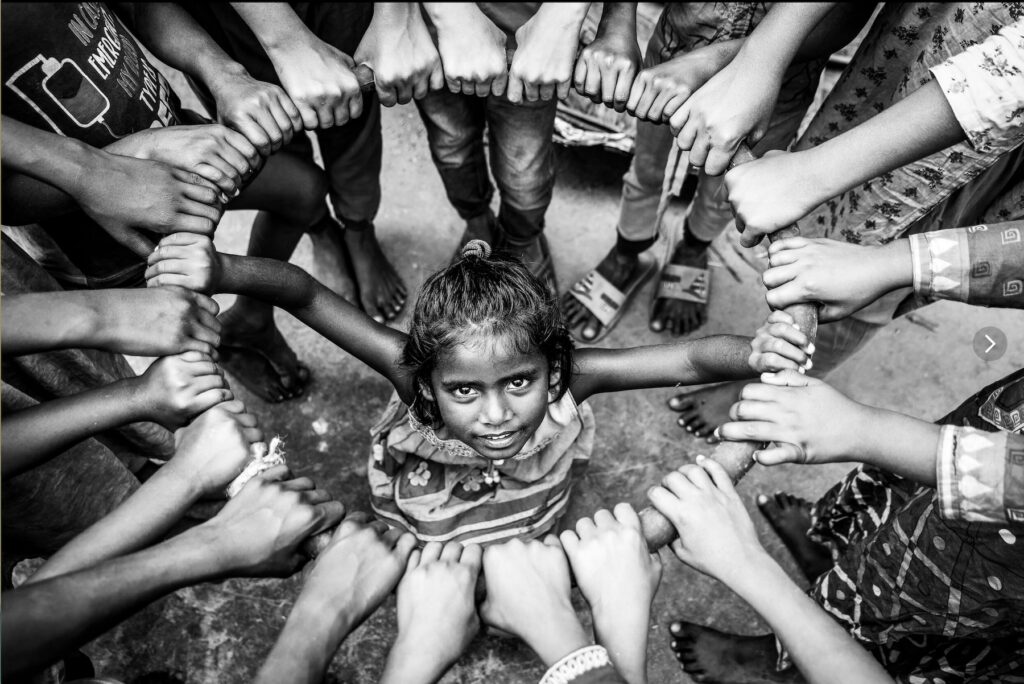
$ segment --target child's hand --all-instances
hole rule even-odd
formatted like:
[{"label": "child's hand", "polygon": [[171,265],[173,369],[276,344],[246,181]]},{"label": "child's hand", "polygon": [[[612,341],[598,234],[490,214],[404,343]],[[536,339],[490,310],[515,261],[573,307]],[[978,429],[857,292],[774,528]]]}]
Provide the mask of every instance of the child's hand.
[{"label": "child's hand", "polygon": [[178,355],[162,357],[153,363],[138,379],[140,387],[137,397],[145,416],[165,427],[173,430],[186,424],[196,416],[219,403],[231,400],[233,396],[219,368],[208,355],[193,350]]},{"label": "child's hand", "polygon": [[641,52],[634,32],[619,31],[610,26],[606,30],[600,31],[594,41],[584,48],[577,59],[573,79],[573,84],[576,90],[596,103],[602,103],[620,112],[625,111],[627,102],[630,98],[630,90],[642,62]]},{"label": "child's hand", "polygon": [[146,273],[147,287],[176,286],[210,295],[216,293],[220,283],[221,272],[220,257],[210,238],[186,233],[176,233],[163,239],[149,257]]},{"label": "child's hand", "polygon": [[138,231],[147,230],[162,234],[181,232],[211,235],[223,212],[218,189],[195,173],[175,168],[162,162],[146,160],[95,150],[96,162],[79,175],[79,182],[69,192],[86,214],[98,224],[116,241],[141,257],[147,257],[153,249],[152,241]]},{"label": "child's hand", "polygon": [[[295,133],[303,131],[303,122],[297,107],[280,86],[255,79],[246,72],[218,73],[216,80],[209,84],[219,122],[244,136],[256,149],[265,158],[289,142]],[[254,161],[253,169],[259,168]]]},{"label": "child's hand", "polygon": [[790,371],[762,374],[762,383],[744,386],[739,399],[730,409],[731,422],[723,423],[716,432],[721,439],[735,441],[776,442],[771,446],[758,451],[753,455],[759,464],[772,465],[789,462],[802,463],[819,463],[842,462],[856,459],[863,436],[871,430],[873,410],[848,398],[824,382]]},{"label": "child's hand", "polygon": [[445,80],[450,92],[485,97],[491,94],[500,96],[505,93],[508,75],[505,47],[506,35],[485,16],[474,3],[423,3],[437,30],[437,43]]},{"label": "child's hand", "polygon": [[[416,545],[416,540],[413,535],[394,528],[389,529],[383,522],[369,522],[366,513],[353,513],[344,519],[332,535],[330,543],[321,551],[309,573],[302,593],[323,605],[345,610],[357,624],[377,607],[397,585]],[[333,521],[306,535],[310,536],[335,524]]]},{"label": "child's hand", "polygon": [[176,473],[202,495],[219,494],[244,469],[251,457],[250,445],[264,440],[256,417],[248,412],[240,400],[232,400],[220,404],[206,411],[188,426],[175,432],[175,455],[164,468]]},{"label": "child's hand", "polygon": [[420,551],[412,551],[404,577],[397,588],[397,604],[398,636],[389,657],[382,682],[395,681],[436,681],[462,653],[480,628],[474,600],[474,592],[482,561],[482,548],[476,544],[464,548],[457,542],[430,542]]},{"label": "child's hand", "polygon": [[[216,516],[196,529],[211,537],[211,542],[218,550],[219,560],[225,572],[234,576],[290,576],[307,560],[298,550],[305,539],[337,524],[344,514],[344,506],[330,497],[326,492],[316,489],[314,483],[306,477],[285,481],[289,474],[286,466],[276,466],[253,478],[234,498],[230,499]],[[354,579],[367,581],[367,589],[375,578],[370,573]],[[339,576],[336,581],[348,582],[351,576]],[[400,570],[394,573],[396,580]],[[332,560],[339,560],[332,554]]]},{"label": "child's hand", "polygon": [[513,539],[502,544],[488,547],[484,550],[483,566],[487,587],[487,598],[480,608],[481,619],[486,623],[516,635],[528,643],[546,664],[550,665],[574,650],[588,643],[571,604],[569,566],[564,553],[555,537],[550,534],[544,542]]},{"label": "child's hand", "polygon": [[869,304],[888,292],[899,287],[913,285],[913,271],[909,246],[906,240],[898,240],[883,246],[861,246],[833,240],[792,237],[773,242],[769,248],[770,268],[763,273],[763,282],[768,289],[767,302],[771,307],[779,309],[798,303],[815,302],[823,304],[819,309],[819,321],[824,322],[842,319]]},{"label": "child's hand", "polygon": [[306,130],[324,129],[343,125],[361,115],[363,110],[363,99],[354,71],[355,63],[351,57],[314,36],[297,36],[293,42],[268,51],[283,88],[297,107]]},{"label": "child's hand", "polygon": [[575,532],[568,530],[560,535],[562,545],[569,560],[579,588],[591,606],[597,639],[609,652],[618,670],[628,682],[646,681],[646,647],[651,605],[659,583],[662,568],[659,556],[649,552],[641,530],[640,519],[630,504],[620,503],[614,508],[614,515],[606,510],[599,510],[592,519],[584,518],[577,522]]},{"label": "child's hand", "polygon": [[204,295],[176,287],[151,289],[99,290],[92,293],[98,300],[96,307],[101,348],[126,354],[146,356],[165,356],[190,351],[213,354],[220,341],[221,323],[215,318],[220,308],[214,300]]},{"label": "child's hand", "polygon": [[397,6],[379,4],[375,6],[373,18],[353,56],[357,63],[366,64],[373,69],[377,94],[381,104],[388,107],[423,98],[429,91],[442,88],[445,83],[440,58],[420,13],[419,5],[412,5],[407,17],[390,20],[384,15],[388,12],[398,12]]},{"label": "child's hand", "polygon": [[670,520],[680,535],[670,546],[678,558],[689,565],[729,585],[742,573],[750,571],[765,552],[758,539],[752,522],[733,486],[729,476],[719,464],[702,456],[697,456],[697,465],[686,465],[664,477],[661,487],[655,487],[647,492],[653,506]]},{"label": "child's hand", "polygon": [[585,3],[549,3],[543,6],[515,32],[517,46],[508,71],[507,98],[511,103],[548,101],[556,96],[560,99],[567,97],[573,78],[573,68],[578,44],[579,32],[588,7]]},{"label": "child's hand", "polygon": [[241,190],[244,178],[248,178],[251,172],[261,164],[261,158],[255,147],[241,134],[219,124],[185,125],[145,129],[118,140],[104,148],[107,152],[121,155],[162,162],[175,168],[194,173],[220,189],[222,203],[226,203]]},{"label": "child's hand", "polygon": [[832,195],[823,182],[829,175],[827,170],[815,165],[816,156],[813,149],[797,152],[768,151],[759,159],[734,167],[725,176],[727,199],[731,205],[741,237],[741,244],[746,247],[757,245],[765,237],[802,219]]},{"label": "child's hand", "polygon": [[792,369],[804,373],[814,365],[811,359],[815,347],[799,329],[790,315],[782,311],[773,311],[751,341],[751,352],[749,363],[752,369],[759,373]]},{"label": "child's hand", "polygon": [[629,504],[621,503],[614,508],[614,514],[604,509],[598,511],[592,518],[583,518],[577,522],[575,531],[567,530],[561,533],[560,540],[581,592],[590,604],[595,616],[600,613],[614,615],[617,621],[641,608],[646,615],[660,580],[661,566],[659,557],[649,552],[641,530],[639,516]]},{"label": "child's hand", "polygon": [[740,41],[733,40],[715,43],[680,54],[665,62],[648,67],[639,72],[630,89],[626,110],[638,118],[658,123],[667,121],[690,96],[700,88],[734,56]]},{"label": "child's hand", "polygon": [[694,166],[704,168],[705,173],[715,176],[725,173],[740,144],[746,141],[751,147],[765,135],[782,81],[738,56],[712,77],[670,117],[670,123],[680,149],[689,150],[689,161]]}]

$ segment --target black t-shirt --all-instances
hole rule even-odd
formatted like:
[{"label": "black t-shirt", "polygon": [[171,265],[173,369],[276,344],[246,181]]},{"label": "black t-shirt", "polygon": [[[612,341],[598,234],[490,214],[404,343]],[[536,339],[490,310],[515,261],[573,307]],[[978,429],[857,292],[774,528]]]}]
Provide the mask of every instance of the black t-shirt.
[{"label": "black t-shirt", "polygon": [[3,3],[2,40],[3,113],[23,122],[101,147],[129,134],[153,126],[167,126],[178,122],[179,102],[166,80],[149,61],[131,33],[105,3],[84,2],[80,3]]}]

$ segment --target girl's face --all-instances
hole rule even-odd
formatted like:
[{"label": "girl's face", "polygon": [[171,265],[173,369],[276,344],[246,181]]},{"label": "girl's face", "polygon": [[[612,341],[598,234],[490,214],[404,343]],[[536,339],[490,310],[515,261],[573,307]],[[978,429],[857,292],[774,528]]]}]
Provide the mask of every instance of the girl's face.
[{"label": "girl's face", "polygon": [[543,421],[549,403],[549,386],[558,379],[557,373],[552,377],[547,360],[539,351],[526,354],[515,351],[502,338],[485,337],[455,346],[440,359],[431,376],[431,388],[423,391],[432,394],[449,437],[460,440],[488,459],[503,460],[518,454]]}]

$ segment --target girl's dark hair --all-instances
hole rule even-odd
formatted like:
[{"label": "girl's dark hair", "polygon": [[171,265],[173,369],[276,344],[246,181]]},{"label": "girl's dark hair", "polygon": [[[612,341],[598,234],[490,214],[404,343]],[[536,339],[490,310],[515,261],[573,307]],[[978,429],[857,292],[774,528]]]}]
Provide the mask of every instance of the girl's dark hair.
[{"label": "girl's dark hair", "polygon": [[[443,353],[474,336],[484,334],[502,337],[516,350],[524,354],[539,351],[547,360],[551,371],[559,370],[555,402],[566,393],[573,366],[573,342],[563,321],[555,296],[516,258],[508,254],[493,253],[485,241],[474,240],[466,245],[459,260],[429,277],[421,289],[415,306],[409,335],[399,363],[412,374],[417,391],[423,382],[429,388],[431,374]],[[417,420],[435,427],[441,422],[436,404],[418,393],[411,409]]]}]

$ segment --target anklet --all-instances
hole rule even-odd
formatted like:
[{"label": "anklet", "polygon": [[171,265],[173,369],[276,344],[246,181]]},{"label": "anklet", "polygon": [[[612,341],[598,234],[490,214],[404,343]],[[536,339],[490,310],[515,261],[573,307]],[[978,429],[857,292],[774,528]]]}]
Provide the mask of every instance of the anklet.
[{"label": "anklet", "polygon": [[611,665],[611,661],[605,648],[599,645],[591,645],[577,650],[566,656],[549,668],[541,680],[539,684],[567,684],[577,677],[585,673],[598,668]]}]

